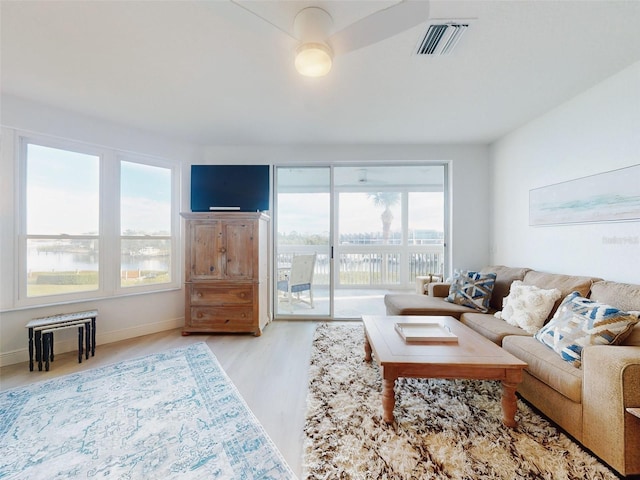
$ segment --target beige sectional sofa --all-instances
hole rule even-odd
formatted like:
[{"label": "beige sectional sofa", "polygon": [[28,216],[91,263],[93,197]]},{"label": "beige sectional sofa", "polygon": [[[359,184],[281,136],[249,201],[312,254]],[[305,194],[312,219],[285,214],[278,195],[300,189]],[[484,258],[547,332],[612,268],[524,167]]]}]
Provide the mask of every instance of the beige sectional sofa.
[{"label": "beige sectional sofa", "polygon": [[590,346],[583,349],[581,367],[577,368],[563,359],[554,351],[520,328],[494,316],[494,312],[502,309],[503,298],[507,296],[512,282],[519,279],[523,285],[532,285],[545,289],[557,288],[562,294],[549,314],[547,321],[552,317],[561,301],[571,292],[578,291],[581,296],[613,306],[625,311],[640,311],[640,285],[636,285],[605,281],[599,278],[546,273],[524,268],[513,268],[502,266],[488,266],[480,272],[495,272],[496,278],[488,313],[480,313],[472,308],[447,302],[443,299],[449,294],[449,284],[430,283],[425,294],[389,294],[384,298],[388,315],[451,315],[527,363],[523,381],[518,388],[519,394],[579,442],[622,475],[640,475],[640,419],[628,412],[627,408],[640,408],[640,323],[636,325],[619,346]]}]

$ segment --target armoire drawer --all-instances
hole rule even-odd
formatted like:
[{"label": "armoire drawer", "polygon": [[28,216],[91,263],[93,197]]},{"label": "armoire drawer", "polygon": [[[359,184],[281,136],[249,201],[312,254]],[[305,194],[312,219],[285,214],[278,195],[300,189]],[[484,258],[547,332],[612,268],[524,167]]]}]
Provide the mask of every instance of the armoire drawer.
[{"label": "armoire drawer", "polygon": [[250,331],[253,325],[253,307],[218,307],[210,306],[208,307],[191,307],[190,311],[191,315],[189,326],[194,327],[202,327],[213,330],[230,328],[235,330],[239,327],[245,327]]},{"label": "armoire drawer", "polygon": [[253,285],[217,285],[213,286],[191,285],[190,296],[191,305],[196,305],[247,304],[251,304],[253,300]]}]

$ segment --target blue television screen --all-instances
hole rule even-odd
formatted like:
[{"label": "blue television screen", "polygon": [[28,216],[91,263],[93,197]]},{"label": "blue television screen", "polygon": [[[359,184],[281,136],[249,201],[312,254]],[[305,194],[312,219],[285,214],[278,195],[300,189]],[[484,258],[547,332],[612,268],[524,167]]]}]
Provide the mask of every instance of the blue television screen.
[{"label": "blue television screen", "polygon": [[191,211],[196,212],[219,211],[269,211],[269,165],[191,165]]}]

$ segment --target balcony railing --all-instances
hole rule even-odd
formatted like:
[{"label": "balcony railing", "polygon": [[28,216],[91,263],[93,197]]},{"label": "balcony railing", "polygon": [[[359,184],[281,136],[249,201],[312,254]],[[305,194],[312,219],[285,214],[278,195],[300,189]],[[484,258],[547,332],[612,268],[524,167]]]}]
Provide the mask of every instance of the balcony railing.
[{"label": "balcony railing", "polygon": [[[347,245],[334,248],[335,266],[339,271],[337,288],[412,288],[417,276],[433,273],[442,274],[444,269],[444,246],[438,245],[395,246],[391,245],[377,246],[367,246]],[[316,245],[280,246],[277,258],[278,267],[290,265],[292,256],[296,254],[316,253],[317,257],[314,275],[314,284],[319,285],[329,285],[329,259],[328,248]]]}]

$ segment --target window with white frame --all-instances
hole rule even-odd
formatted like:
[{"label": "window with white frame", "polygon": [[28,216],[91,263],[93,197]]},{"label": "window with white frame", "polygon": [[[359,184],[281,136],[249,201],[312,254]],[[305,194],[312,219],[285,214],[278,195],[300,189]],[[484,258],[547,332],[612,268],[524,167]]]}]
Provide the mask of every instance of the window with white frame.
[{"label": "window with white frame", "polygon": [[177,242],[174,217],[177,207],[178,167],[159,160],[119,153],[109,149],[74,144],[70,142],[52,142],[23,137],[21,141],[20,158],[22,194],[20,213],[20,276],[19,300],[28,303],[55,302],[177,287],[173,268]]},{"label": "window with white frame", "polygon": [[172,195],[171,170],[163,167],[126,161],[120,161],[120,224],[121,236],[120,287],[127,288],[147,284],[159,284],[171,282],[171,254],[172,246],[171,227]]}]

